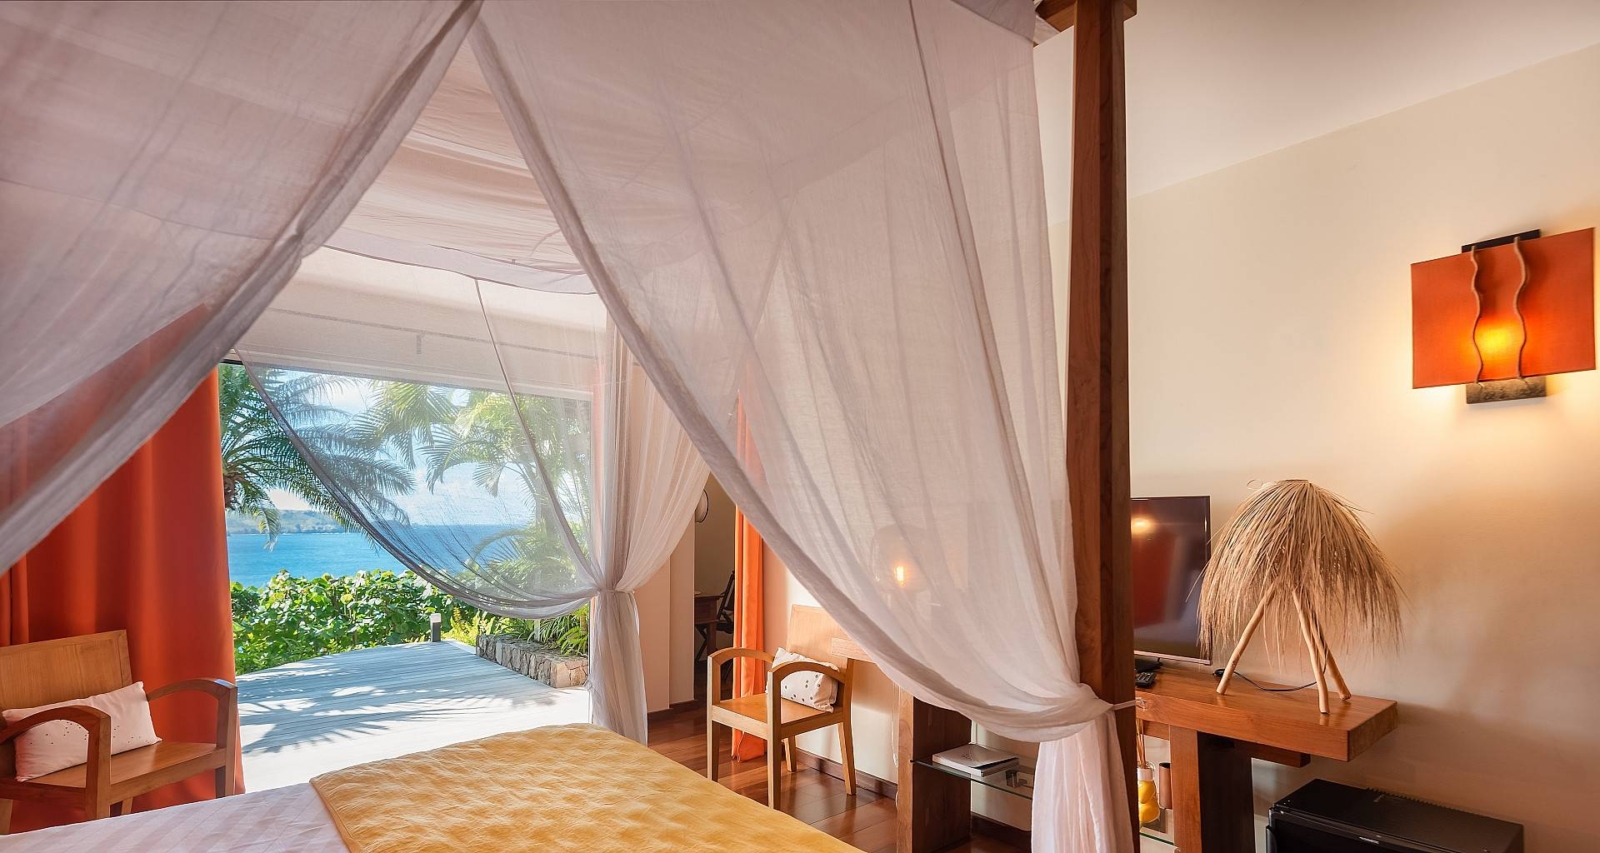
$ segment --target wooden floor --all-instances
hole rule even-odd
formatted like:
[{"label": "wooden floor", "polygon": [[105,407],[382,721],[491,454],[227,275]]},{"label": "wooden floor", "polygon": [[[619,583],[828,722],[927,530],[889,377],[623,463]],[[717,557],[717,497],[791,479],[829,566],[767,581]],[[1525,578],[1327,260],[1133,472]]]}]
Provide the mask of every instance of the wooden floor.
[{"label": "wooden floor", "polygon": [[[894,800],[860,790],[853,796],[845,794],[843,781],[815,770],[799,769],[793,774],[785,774],[781,810],[859,849],[876,853],[891,853],[895,850],[896,816]],[[704,708],[696,708],[654,718],[649,729],[650,746],[664,755],[703,774],[706,767]],[[722,735],[719,782],[763,804],[767,802],[765,760],[734,762],[729,752],[730,737]],[[979,837],[949,850],[979,853],[1004,853],[1025,850],[991,838]]]}]

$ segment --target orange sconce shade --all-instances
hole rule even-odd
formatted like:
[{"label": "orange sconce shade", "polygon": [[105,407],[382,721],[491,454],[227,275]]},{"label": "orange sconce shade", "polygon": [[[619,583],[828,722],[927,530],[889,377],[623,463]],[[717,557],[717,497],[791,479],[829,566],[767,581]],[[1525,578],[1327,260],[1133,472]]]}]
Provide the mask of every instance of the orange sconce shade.
[{"label": "orange sconce shade", "polygon": [[1413,388],[1483,383],[1594,369],[1596,365],[1594,323],[1594,232],[1592,228],[1546,237],[1518,238],[1484,248],[1466,247],[1463,253],[1412,265]]}]

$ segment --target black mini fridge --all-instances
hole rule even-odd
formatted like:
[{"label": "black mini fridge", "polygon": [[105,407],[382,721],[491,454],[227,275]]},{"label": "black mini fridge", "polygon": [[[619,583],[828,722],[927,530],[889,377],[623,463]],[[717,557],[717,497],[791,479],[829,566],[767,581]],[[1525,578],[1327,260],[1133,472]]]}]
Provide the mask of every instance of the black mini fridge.
[{"label": "black mini fridge", "polygon": [[1267,833],[1269,853],[1511,853],[1523,853],[1523,826],[1373,790],[1356,788],[1316,779],[1276,803],[1270,810]]}]

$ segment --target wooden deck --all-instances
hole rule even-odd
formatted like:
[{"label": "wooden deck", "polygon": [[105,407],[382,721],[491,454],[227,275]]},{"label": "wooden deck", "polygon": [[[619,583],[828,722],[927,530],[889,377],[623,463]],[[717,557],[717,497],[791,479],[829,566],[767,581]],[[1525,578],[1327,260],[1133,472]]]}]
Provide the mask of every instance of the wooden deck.
[{"label": "wooden deck", "polygon": [[257,791],[303,782],[323,772],[504,732],[590,720],[589,696],[586,689],[556,690],[478,657],[466,645],[449,641],[357,650],[249,673],[238,678],[245,790]]}]

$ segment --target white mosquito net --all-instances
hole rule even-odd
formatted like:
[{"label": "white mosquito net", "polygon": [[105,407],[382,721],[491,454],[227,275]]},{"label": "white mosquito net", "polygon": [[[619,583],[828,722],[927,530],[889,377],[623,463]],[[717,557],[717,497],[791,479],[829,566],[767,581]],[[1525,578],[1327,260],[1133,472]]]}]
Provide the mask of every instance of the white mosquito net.
[{"label": "white mosquito net", "polygon": [[10,566],[114,470],[165,421],[275,295],[299,261],[337,228],[414,121],[477,15],[476,3],[374,3],[80,3],[16,2],[0,4],[0,395],[0,570]]},{"label": "white mosquito net", "polygon": [[[296,249],[327,244],[261,314],[298,253],[290,251],[270,284],[229,273],[226,290],[261,303],[227,316],[254,322],[235,349],[341,504],[401,560],[447,590],[499,613],[538,617],[594,602],[595,718],[642,740],[645,710],[632,591],[665,560],[697,496],[707,462],[798,578],[904,689],[1010,736],[1043,742],[1033,836],[1036,850],[1129,851],[1132,837],[1111,715],[1079,678],[1060,401],[1029,36],[1037,22],[1027,0],[794,0],[785,3],[484,1],[468,53],[450,50],[481,4],[386,5],[380,30],[399,44],[373,79],[408,80],[351,121],[412,128],[380,177],[372,167],[327,184],[342,200]],[[82,289],[85,300],[133,280],[149,236],[137,237]],[[78,109],[13,87],[0,91],[47,119]],[[0,385],[0,411],[39,412],[38,397]],[[236,198],[223,192],[199,218],[218,230]],[[219,353],[204,348],[175,361],[196,378]],[[235,7],[303,10],[341,20],[333,3],[290,7],[242,2]],[[252,84],[272,90],[297,69],[283,62]],[[208,32],[149,35],[213,49]],[[27,492],[4,510],[47,516]],[[350,470],[351,454],[374,454],[387,467]],[[17,302],[54,318],[39,291]],[[3,465],[38,458],[0,444]],[[22,26],[35,36],[47,14],[29,12]],[[447,76],[433,52],[455,57]],[[0,169],[16,161],[7,139]]]},{"label": "white mosquito net", "polygon": [[707,474],[705,465],[610,325],[603,306],[555,225],[469,50],[463,49],[394,157],[325,248],[307,258],[296,276],[234,349],[272,409],[341,507],[403,564],[464,601],[496,614],[534,619],[568,613],[596,598],[591,616],[595,719],[643,741],[646,709],[634,590],[662,567],[686,527]]}]

